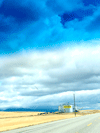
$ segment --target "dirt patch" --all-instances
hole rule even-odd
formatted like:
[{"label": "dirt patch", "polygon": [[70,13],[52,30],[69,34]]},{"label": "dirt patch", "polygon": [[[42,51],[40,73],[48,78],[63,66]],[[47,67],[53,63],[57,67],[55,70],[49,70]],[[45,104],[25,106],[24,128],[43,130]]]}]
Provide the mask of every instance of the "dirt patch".
[{"label": "dirt patch", "polygon": [[[14,129],[28,126],[33,125],[35,125],[48,122],[55,121],[57,120],[70,118],[75,117],[75,114],[73,113],[60,113],[60,114],[56,112],[56,114],[54,113],[50,113],[46,114],[48,113],[38,112],[0,112],[0,131],[4,131]],[[83,111],[78,112],[77,114],[76,112],[76,117],[93,113],[100,113],[100,111],[92,110],[93,111],[89,110],[84,110],[86,111],[81,112]]]}]

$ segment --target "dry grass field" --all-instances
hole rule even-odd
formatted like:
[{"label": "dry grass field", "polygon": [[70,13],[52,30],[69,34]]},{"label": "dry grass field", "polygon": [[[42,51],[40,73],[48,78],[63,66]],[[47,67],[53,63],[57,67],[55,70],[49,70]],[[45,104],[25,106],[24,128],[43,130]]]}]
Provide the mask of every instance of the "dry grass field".
[{"label": "dry grass field", "polygon": [[[74,113],[67,113],[53,114],[55,113],[42,114],[42,112],[4,112],[0,112],[0,132],[3,131],[14,129],[24,127],[38,124],[43,123],[44,123],[57,120],[69,118],[75,117]],[[81,110],[80,112],[76,113],[76,117],[83,116],[81,115],[86,115],[94,113],[100,113],[100,110]],[[41,115],[39,114],[41,113]]]}]

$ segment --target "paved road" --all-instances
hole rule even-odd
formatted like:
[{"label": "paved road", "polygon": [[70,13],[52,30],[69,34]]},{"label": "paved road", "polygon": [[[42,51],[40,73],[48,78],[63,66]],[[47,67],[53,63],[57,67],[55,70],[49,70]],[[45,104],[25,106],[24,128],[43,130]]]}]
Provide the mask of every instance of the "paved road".
[{"label": "paved road", "polygon": [[100,113],[95,114],[89,115],[73,118],[67,119],[51,122],[38,125],[22,128],[14,130],[3,132],[1,133],[100,133]]}]

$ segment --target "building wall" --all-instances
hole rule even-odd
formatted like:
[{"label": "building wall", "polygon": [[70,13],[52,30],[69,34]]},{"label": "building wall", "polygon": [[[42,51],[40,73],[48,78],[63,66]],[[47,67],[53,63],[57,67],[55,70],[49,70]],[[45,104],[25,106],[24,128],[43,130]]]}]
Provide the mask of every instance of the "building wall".
[{"label": "building wall", "polygon": [[65,112],[69,113],[73,112],[73,105],[61,105],[58,107],[58,111],[61,112]]}]

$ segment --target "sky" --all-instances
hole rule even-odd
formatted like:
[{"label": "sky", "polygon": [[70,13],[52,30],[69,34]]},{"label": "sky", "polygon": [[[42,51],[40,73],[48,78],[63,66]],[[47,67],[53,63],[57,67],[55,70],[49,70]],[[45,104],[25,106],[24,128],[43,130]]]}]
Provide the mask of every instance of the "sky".
[{"label": "sky", "polygon": [[76,104],[79,108],[83,107],[83,109],[100,109],[100,1],[98,0],[37,0],[0,0],[0,109],[5,110],[9,108],[28,108],[38,110],[46,109],[51,110],[58,109],[59,105],[70,103],[70,105],[74,103],[73,95],[75,92],[76,100]]}]

